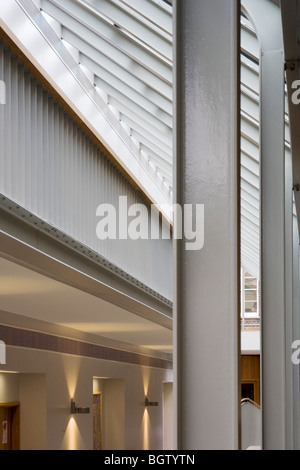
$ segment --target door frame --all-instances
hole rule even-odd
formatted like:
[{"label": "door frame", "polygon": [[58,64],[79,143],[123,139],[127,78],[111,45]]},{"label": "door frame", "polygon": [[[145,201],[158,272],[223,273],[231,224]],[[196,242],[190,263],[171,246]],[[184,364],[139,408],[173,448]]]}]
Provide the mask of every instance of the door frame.
[{"label": "door frame", "polygon": [[11,450],[20,450],[20,402],[11,402],[1,403],[0,401],[0,407],[5,408],[11,408]]},{"label": "door frame", "polygon": [[[100,443],[100,450],[103,450],[103,395],[101,391],[96,391],[98,392],[93,392],[93,396],[95,395],[99,395],[100,400],[99,403],[100,423],[100,428],[99,432],[100,434],[99,439]],[[93,411],[93,437],[94,435],[95,430],[94,427],[94,409]]]}]

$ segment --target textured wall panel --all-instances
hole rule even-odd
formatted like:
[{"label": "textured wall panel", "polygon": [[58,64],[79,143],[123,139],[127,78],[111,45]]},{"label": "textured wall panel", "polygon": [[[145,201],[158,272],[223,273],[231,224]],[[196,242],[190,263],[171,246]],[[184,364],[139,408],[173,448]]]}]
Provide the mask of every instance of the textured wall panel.
[{"label": "textured wall panel", "polygon": [[[0,192],[68,235],[110,260],[110,261],[165,297],[172,299],[172,244],[170,240],[110,240],[100,241],[96,235],[96,225],[99,220],[96,216],[96,210],[99,204],[108,203],[118,208],[119,196],[128,196],[128,205],[145,202],[140,195],[82,130],[14,55],[4,43],[0,42],[0,80],[4,80],[6,87],[6,104],[0,106]],[[150,222],[150,211],[148,206],[147,222]]]}]

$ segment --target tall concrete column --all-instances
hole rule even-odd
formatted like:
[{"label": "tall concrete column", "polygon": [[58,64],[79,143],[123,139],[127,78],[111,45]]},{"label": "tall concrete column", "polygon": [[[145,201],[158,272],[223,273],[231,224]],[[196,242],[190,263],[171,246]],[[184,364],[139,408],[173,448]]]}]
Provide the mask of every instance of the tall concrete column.
[{"label": "tall concrete column", "polygon": [[175,202],[179,204],[204,204],[204,245],[201,250],[187,251],[184,239],[175,241],[175,281],[174,304],[175,329],[174,333],[176,409],[177,416],[176,445],[177,449],[239,449],[239,416],[240,410],[239,373],[239,334],[240,312],[239,297],[240,277],[239,202],[240,177],[239,172],[239,108],[239,22],[240,5],[238,0],[176,0],[174,5],[175,31],[175,138]]},{"label": "tall concrete column", "polygon": [[286,279],[286,275],[291,279],[290,253],[291,249],[291,223],[286,218],[285,169],[284,134],[284,59],[281,15],[280,8],[270,0],[243,0],[242,4],[256,28],[261,50],[260,57],[260,117],[261,137],[260,141],[261,163],[261,305],[262,327],[262,406],[263,428],[263,450],[283,450],[290,447],[292,434],[291,417],[291,408],[292,404],[288,398],[288,387],[292,372],[287,366],[287,327],[291,326],[287,315],[291,314],[291,306]]}]

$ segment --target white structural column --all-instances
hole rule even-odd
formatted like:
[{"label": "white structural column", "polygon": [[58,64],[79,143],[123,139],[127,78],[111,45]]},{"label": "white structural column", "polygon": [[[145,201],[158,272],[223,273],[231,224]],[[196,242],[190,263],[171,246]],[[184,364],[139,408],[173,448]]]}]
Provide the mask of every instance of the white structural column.
[{"label": "white structural column", "polygon": [[[300,176],[300,164],[299,153],[300,145],[299,122],[300,117],[299,94],[300,63],[299,26],[299,0],[281,0],[281,10],[283,29],[286,69],[286,76],[287,92],[289,108],[289,126],[292,155],[293,179],[295,206],[297,214],[293,219],[293,244],[294,248],[293,255],[293,334],[292,340],[298,348],[300,335],[299,326],[299,232],[300,196],[299,186]],[[293,364],[293,415],[294,433],[293,437],[294,445],[294,449],[298,450],[300,445],[299,438],[299,364],[297,360]],[[287,351],[290,347],[290,341],[287,345]]]},{"label": "white structural column", "polygon": [[[293,342],[294,336],[293,293],[294,286],[293,282],[294,268],[293,257],[294,253],[293,240],[293,185],[292,162],[291,153],[287,151],[285,154],[285,290],[285,314],[286,336],[286,422],[286,446],[287,450],[294,450],[294,432],[295,428],[294,417],[294,385],[293,364],[291,358],[291,346]],[[298,416],[296,421],[298,422]]]},{"label": "white structural column", "polygon": [[287,257],[291,242],[286,241],[286,230],[287,226],[285,196],[284,116],[284,61],[282,28],[280,8],[269,0],[243,0],[243,4],[249,17],[254,23],[260,43],[260,78],[261,82],[260,97],[260,115],[261,137],[260,141],[261,159],[261,303],[262,329],[262,396],[263,446],[264,450],[283,450],[290,447],[291,431],[291,416],[287,390],[287,381],[290,377],[290,372],[287,367],[287,336],[287,305],[290,310],[290,303],[287,298],[286,273],[290,276]]},{"label": "white structural column", "polygon": [[[299,300],[299,296],[300,292],[299,287],[299,231],[297,218],[293,216],[293,341],[299,341],[300,335],[300,328],[299,309],[300,305]],[[300,450],[299,431],[299,393],[300,393],[299,386],[299,364],[293,364],[293,440],[294,450]]]},{"label": "white structural column", "polygon": [[204,235],[204,247],[197,251],[186,251],[185,240],[175,242],[175,263],[176,268],[174,301],[175,335],[176,412],[177,416],[176,445],[177,449],[239,449],[239,420],[240,406],[239,383],[239,324],[240,320],[239,291],[240,286],[239,195],[239,20],[240,5],[238,0],[177,0],[174,5],[175,31],[175,137],[176,166],[175,173],[175,202],[181,205],[192,204],[195,212],[195,204],[204,204],[205,212]]}]

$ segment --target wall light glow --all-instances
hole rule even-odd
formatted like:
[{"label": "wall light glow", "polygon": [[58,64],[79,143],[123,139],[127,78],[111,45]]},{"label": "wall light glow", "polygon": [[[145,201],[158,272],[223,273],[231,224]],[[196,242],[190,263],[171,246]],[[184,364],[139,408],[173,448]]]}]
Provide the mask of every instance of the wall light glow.
[{"label": "wall light glow", "polygon": [[148,411],[149,410],[145,408],[143,416],[142,426],[143,430],[143,450],[149,450],[150,448],[150,424],[150,419]]},{"label": "wall light glow", "polygon": [[81,366],[81,362],[79,358],[76,358],[76,361],[72,360],[72,358],[66,357],[63,361],[63,365],[66,383],[68,389],[70,400],[76,395],[76,390],[79,373],[80,368]]},{"label": "wall light glow", "polygon": [[79,432],[78,426],[74,417],[71,417],[68,424],[65,434],[64,444],[66,445],[63,447],[67,449],[65,450],[76,450],[77,448],[77,436]]},{"label": "wall light glow", "polygon": [[151,372],[149,368],[142,367],[142,376],[144,391],[144,396],[148,396],[149,388],[150,378],[150,374]]}]

